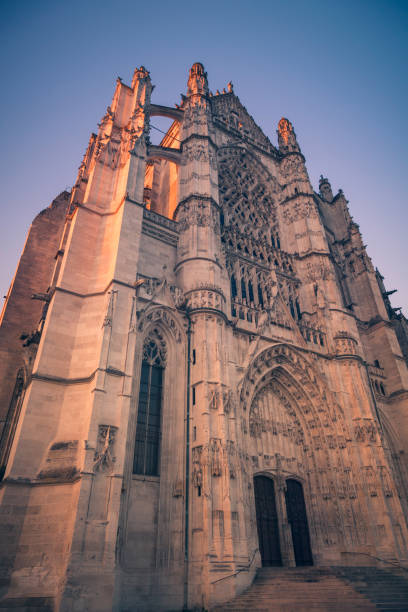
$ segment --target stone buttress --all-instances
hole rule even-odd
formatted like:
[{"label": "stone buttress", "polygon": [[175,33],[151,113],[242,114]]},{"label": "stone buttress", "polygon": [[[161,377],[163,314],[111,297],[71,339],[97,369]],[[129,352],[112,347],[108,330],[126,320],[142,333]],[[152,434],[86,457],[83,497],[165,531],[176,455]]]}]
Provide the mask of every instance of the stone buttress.
[{"label": "stone buttress", "polygon": [[[93,135],[72,194],[73,213],[66,226],[65,251],[49,299],[49,308],[29,385],[27,389],[1,493],[2,508],[8,516],[7,530],[20,534],[7,546],[7,567],[12,571],[5,601],[42,596],[52,609],[75,610],[79,596],[84,602],[90,598],[92,609],[111,610],[113,604],[115,553],[126,445],[126,426],[129,416],[135,346],[132,320],[141,231],[146,149],[146,111],[150,102],[151,85],[148,72],[142,67],[136,70],[130,87],[118,80],[113,100],[101,122],[97,136]],[[19,512],[10,511],[18,505]]]}]

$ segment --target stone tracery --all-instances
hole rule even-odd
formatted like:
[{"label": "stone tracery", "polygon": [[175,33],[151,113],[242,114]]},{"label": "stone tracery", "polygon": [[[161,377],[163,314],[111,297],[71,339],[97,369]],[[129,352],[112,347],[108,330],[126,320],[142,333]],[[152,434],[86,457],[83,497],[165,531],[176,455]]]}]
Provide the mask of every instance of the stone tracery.
[{"label": "stone tracery", "polygon": [[[259,163],[241,147],[225,147],[219,153],[219,180],[220,202],[222,206],[221,219],[221,230],[222,240],[227,257],[227,266],[231,280],[232,306],[232,315],[244,320],[258,324],[258,312],[271,307],[278,288],[294,319],[299,319],[301,315],[298,293],[298,283],[296,279],[294,258],[281,249],[276,210],[273,196],[277,188],[274,180]],[[253,174],[261,175],[257,181]]]}]

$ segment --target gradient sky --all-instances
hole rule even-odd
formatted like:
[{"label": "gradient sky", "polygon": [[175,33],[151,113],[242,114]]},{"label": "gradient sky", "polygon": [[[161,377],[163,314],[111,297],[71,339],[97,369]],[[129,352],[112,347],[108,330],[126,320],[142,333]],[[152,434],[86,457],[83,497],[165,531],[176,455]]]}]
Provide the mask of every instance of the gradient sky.
[{"label": "gradient sky", "polygon": [[[331,180],[334,193],[341,187],[350,203],[351,214],[360,226],[370,257],[385,277],[387,289],[399,288],[391,301],[408,313],[407,236],[408,218],[406,196],[408,189],[407,147],[408,139],[408,1],[386,0],[283,0],[207,0],[147,1],[130,0],[0,0],[0,64],[2,88],[0,121],[2,134],[0,234],[0,297],[7,292],[32,218],[60,192],[73,184],[89,138],[111,101],[117,75],[129,84],[135,66],[145,65],[150,71],[155,86],[152,101],[173,106],[185,91],[189,67],[197,60],[205,64],[211,90],[221,89],[232,79],[235,91],[251,115],[276,145],[276,127],[281,115],[292,120],[315,190],[321,172]],[[161,126],[157,117],[152,119],[153,125]]]}]

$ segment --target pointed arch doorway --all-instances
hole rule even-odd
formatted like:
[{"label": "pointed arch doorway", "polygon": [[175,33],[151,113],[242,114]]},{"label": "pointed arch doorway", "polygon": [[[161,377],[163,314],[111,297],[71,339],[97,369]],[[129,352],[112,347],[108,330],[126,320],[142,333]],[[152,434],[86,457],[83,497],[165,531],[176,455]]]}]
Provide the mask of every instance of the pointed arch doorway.
[{"label": "pointed arch doorway", "polygon": [[[254,490],[259,549],[263,566],[272,566],[293,565],[300,566],[313,565],[307,516],[302,484],[294,479],[287,479],[283,498],[283,491],[277,493],[282,497],[279,503],[281,508],[278,512],[278,504],[275,493],[275,484],[273,479],[267,476],[257,475],[254,479]],[[287,536],[283,536],[283,522],[289,526],[289,534],[286,529]],[[286,516],[282,516],[286,510]]]}]

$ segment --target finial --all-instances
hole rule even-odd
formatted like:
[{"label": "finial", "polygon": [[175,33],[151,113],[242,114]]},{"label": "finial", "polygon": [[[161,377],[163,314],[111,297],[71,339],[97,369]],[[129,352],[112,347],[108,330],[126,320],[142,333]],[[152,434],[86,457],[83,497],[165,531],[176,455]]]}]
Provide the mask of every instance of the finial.
[{"label": "finial", "polygon": [[198,62],[191,67],[189,74],[187,95],[193,95],[197,94],[200,95],[208,95],[208,86],[207,75],[202,64]]},{"label": "finial", "polygon": [[134,88],[137,81],[145,79],[148,79],[150,75],[149,71],[143,66],[140,66],[140,68],[136,68],[133,75],[132,82],[132,88]]},{"label": "finial", "polygon": [[328,179],[320,175],[319,184],[319,191],[321,196],[325,201],[330,202],[333,200],[333,195],[331,185]]},{"label": "finial", "polygon": [[286,118],[282,117],[278,125],[278,141],[280,150],[285,153],[290,152],[299,152],[300,150],[296,139],[296,135],[294,131],[293,126],[290,121]]},{"label": "finial", "polygon": [[229,81],[227,85],[228,91],[229,93],[233,93],[233,84],[230,80],[230,83]]}]

